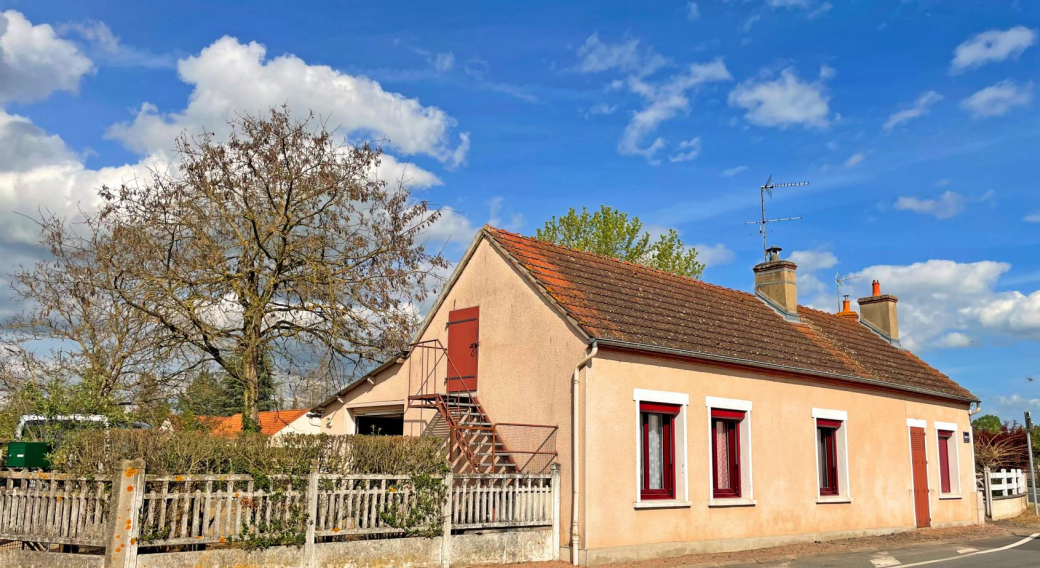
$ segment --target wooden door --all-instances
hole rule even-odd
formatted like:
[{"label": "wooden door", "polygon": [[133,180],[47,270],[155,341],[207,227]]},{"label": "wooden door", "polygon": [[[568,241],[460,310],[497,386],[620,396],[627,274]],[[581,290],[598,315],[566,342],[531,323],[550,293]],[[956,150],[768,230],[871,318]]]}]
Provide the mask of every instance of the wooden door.
[{"label": "wooden door", "polygon": [[910,433],[912,473],[914,502],[916,521],[916,527],[923,528],[930,526],[930,512],[927,467],[927,462],[925,440],[926,440],[924,428],[910,427]]},{"label": "wooden door", "polygon": [[447,358],[448,362],[447,377],[447,392],[476,392],[477,386],[478,353],[479,347],[479,306],[457,310],[449,312]]}]

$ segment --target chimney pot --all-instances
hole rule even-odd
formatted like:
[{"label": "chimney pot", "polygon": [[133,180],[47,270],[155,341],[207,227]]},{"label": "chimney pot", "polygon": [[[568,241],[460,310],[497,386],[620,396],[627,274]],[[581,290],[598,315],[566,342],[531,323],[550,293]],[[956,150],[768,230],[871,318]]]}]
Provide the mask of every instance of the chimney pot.
[{"label": "chimney pot", "polygon": [[842,309],[837,315],[843,318],[855,321],[859,321],[859,315],[855,311],[851,310],[849,296],[845,294],[843,302]]},{"label": "chimney pot", "polygon": [[881,295],[880,288],[880,284],[878,280],[873,280],[872,285],[872,295],[875,296],[879,296]]}]

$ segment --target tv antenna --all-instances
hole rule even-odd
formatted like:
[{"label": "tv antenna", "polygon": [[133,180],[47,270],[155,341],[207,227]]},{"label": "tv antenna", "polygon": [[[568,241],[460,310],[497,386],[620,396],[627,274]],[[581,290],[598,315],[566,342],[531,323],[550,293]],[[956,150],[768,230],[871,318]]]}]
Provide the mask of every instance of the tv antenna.
[{"label": "tv antenna", "polygon": [[766,218],[765,209],[765,202],[766,196],[772,197],[773,189],[786,187],[803,186],[808,186],[810,182],[778,183],[773,183],[771,174],[765,183],[760,188],[761,212],[761,219],[758,221],[746,221],[744,225],[759,225],[759,231],[762,236],[762,242],[764,259],[768,261],[767,226],[770,223],[799,220],[803,218],[799,216],[795,217],[768,219]]},{"label": "tv antenna", "polygon": [[842,302],[842,298],[841,289],[847,281],[857,279],[861,277],[860,275],[855,275],[849,274],[844,276],[840,276],[840,273],[836,273],[834,280],[836,284],[836,292],[838,300],[839,310],[840,311],[844,309]]}]

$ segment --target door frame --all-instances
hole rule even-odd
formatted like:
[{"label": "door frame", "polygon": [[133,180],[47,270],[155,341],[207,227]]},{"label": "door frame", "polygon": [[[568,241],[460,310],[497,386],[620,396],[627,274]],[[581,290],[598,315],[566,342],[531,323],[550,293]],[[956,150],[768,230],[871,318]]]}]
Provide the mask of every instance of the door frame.
[{"label": "door frame", "polygon": [[[912,502],[915,530],[919,528],[931,528],[931,521],[930,474],[928,464],[928,458],[929,454],[927,448],[928,435],[927,428],[927,421],[922,419],[906,418],[907,430],[908,449],[910,460],[910,477],[913,497]],[[917,500],[916,489],[914,486],[914,476],[912,434],[912,428],[921,428],[924,432],[923,441],[924,447],[923,447],[925,462],[924,468],[926,483],[926,497],[925,501],[928,509],[928,518],[927,525],[923,527],[919,525],[917,515],[916,498]]]}]

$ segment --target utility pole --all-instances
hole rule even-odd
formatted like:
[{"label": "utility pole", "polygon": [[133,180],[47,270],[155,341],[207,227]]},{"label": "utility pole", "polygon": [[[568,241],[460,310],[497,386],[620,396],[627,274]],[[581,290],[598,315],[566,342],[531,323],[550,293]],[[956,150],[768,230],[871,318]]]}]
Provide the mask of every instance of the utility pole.
[{"label": "utility pole", "polygon": [[1027,439],[1027,444],[1029,456],[1029,465],[1032,491],[1032,495],[1034,507],[1034,514],[1040,517],[1040,504],[1037,499],[1037,491],[1036,470],[1034,464],[1032,440],[1032,432],[1033,426],[1031,418],[1031,412],[1025,411],[1025,420]]},{"label": "utility pole", "polygon": [[809,185],[809,182],[783,183],[775,183],[771,181],[771,174],[764,185],[760,186],[761,213],[761,217],[759,221],[747,221],[744,225],[759,225],[759,231],[762,237],[763,253],[765,261],[769,260],[767,237],[767,225],[771,223],[796,220],[800,220],[802,217],[795,217],[771,219],[766,219],[765,204],[766,196],[772,197],[773,189],[785,187],[804,186]]}]

